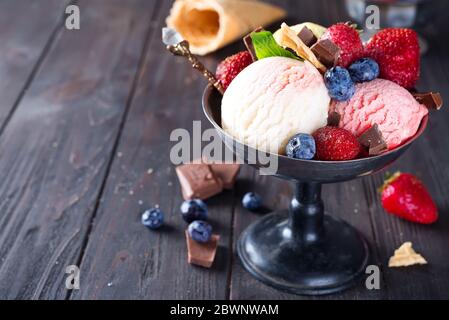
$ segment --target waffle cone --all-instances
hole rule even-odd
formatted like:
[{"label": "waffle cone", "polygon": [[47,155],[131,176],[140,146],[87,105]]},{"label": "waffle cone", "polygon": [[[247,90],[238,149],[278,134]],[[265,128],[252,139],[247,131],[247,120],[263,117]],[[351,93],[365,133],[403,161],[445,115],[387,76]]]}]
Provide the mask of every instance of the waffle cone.
[{"label": "waffle cone", "polygon": [[278,7],[260,2],[255,0],[176,0],[167,19],[167,26],[175,29],[189,42],[192,53],[199,55],[205,55],[221,48],[242,37],[260,26],[265,26],[275,22],[286,16],[286,12]]}]

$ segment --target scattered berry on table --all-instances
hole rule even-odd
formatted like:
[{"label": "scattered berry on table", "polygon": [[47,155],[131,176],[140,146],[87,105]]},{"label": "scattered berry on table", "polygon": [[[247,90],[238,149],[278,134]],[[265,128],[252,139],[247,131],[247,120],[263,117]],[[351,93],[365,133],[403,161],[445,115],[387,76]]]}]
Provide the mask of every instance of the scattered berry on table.
[{"label": "scattered berry on table", "polygon": [[333,161],[342,161],[355,159],[360,154],[361,148],[360,144],[354,135],[350,132],[341,128],[328,126],[318,129],[313,135],[316,145],[316,160]]},{"label": "scattered berry on table", "polygon": [[414,87],[419,77],[420,69],[420,51],[418,37],[414,30],[401,28],[388,28],[377,32],[365,47],[366,55],[372,58],[379,64],[380,70],[380,78],[386,79],[395,82],[404,87],[409,89]]},{"label": "scattered berry on table", "polygon": [[316,147],[314,139],[310,134],[299,133],[292,137],[289,141],[286,147],[286,152],[287,156],[292,158],[308,160],[312,159],[315,155],[316,151]]},{"label": "scattered berry on table", "polygon": [[262,200],[261,196],[255,193],[251,192],[245,194],[242,200],[242,203],[243,207],[251,211],[255,211],[261,208],[262,206]]},{"label": "scattered berry on table", "polygon": [[338,66],[327,70],[324,76],[324,80],[330,97],[338,101],[346,101],[350,99],[355,93],[355,85],[347,69]]},{"label": "scattered berry on table", "polygon": [[189,224],[188,229],[188,233],[191,238],[195,241],[202,243],[206,243],[207,242],[211,239],[212,233],[212,226],[208,223],[204,221],[197,220]]},{"label": "scattered berry on table", "polygon": [[405,219],[409,221],[424,224],[430,224],[435,222],[438,218],[437,208],[432,198],[424,185],[418,178],[411,174],[396,172],[391,178],[387,179],[381,189],[381,199],[382,205],[387,212]]},{"label": "scattered berry on table", "polygon": [[163,225],[164,221],[164,213],[158,208],[153,208],[146,211],[142,214],[141,221],[143,225],[153,230],[158,229]]},{"label": "scattered berry on table", "polygon": [[207,220],[208,214],[208,210],[207,206],[202,200],[198,199],[194,199],[192,200],[188,200],[183,202],[180,208],[181,214],[183,219],[188,223],[190,223],[196,220]]},{"label": "scattered berry on table", "polygon": [[363,58],[354,62],[348,69],[348,70],[353,81],[358,83],[363,82],[371,81],[375,79],[379,76],[379,66],[376,61],[370,58]]},{"label": "scattered berry on table", "polygon": [[239,73],[253,62],[251,55],[248,51],[243,51],[227,58],[218,65],[216,72],[216,77],[221,83],[224,89],[226,90],[234,79]]},{"label": "scattered berry on table", "polygon": [[328,28],[321,38],[322,39],[329,39],[336,45],[340,48],[340,55],[338,60],[337,65],[345,67],[349,66],[353,62],[363,56],[364,50],[362,42],[360,38],[359,32],[356,30],[356,26],[348,23],[338,23]]}]

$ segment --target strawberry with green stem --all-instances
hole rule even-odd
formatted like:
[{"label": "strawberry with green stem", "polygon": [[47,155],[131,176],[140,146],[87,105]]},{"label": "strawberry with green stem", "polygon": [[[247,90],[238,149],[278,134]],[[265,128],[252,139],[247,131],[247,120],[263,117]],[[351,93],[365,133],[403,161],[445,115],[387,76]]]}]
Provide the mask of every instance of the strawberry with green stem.
[{"label": "strawberry with green stem", "polygon": [[434,202],[426,188],[420,180],[412,174],[397,172],[385,181],[384,185],[380,188],[382,205],[387,212],[405,219],[409,221],[424,224],[433,224],[438,218],[437,208]]}]

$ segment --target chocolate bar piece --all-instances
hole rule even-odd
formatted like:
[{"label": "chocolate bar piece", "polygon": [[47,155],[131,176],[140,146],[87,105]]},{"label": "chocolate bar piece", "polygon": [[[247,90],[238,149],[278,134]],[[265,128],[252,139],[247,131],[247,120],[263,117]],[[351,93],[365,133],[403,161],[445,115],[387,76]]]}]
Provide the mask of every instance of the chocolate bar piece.
[{"label": "chocolate bar piece", "polygon": [[221,180],[215,176],[208,164],[186,164],[177,167],[176,172],[181,185],[183,197],[185,200],[198,199],[207,199],[223,191],[223,184]]},{"label": "chocolate bar piece", "polygon": [[212,171],[215,175],[217,177],[223,182],[223,188],[229,190],[233,188],[235,184],[235,181],[240,170],[240,164],[232,163],[215,163],[204,156],[201,160],[196,160],[209,165]]},{"label": "chocolate bar piece", "polygon": [[217,164],[212,163],[211,162],[210,167],[213,172],[223,183],[223,187],[228,190],[233,188],[235,183],[236,178],[240,170],[240,166],[239,164],[215,163]]},{"label": "chocolate bar piece", "polygon": [[362,134],[358,139],[361,145],[368,148],[369,156],[378,155],[388,150],[387,145],[379,129],[377,124],[374,124],[373,126]]},{"label": "chocolate bar piece", "polygon": [[443,105],[443,100],[440,93],[430,92],[426,92],[428,93],[412,93],[412,94],[418,102],[424,105],[429,109],[433,109],[440,110]]},{"label": "chocolate bar piece", "polygon": [[328,126],[338,127],[341,119],[341,115],[337,112],[333,111],[329,113],[327,123]]},{"label": "chocolate bar piece", "polygon": [[265,30],[261,27],[260,27],[258,28],[243,38],[244,43],[252,58],[253,62],[257,61],[258,60],[254,46],[252,41],[251,34],[251,33],[256,32],[260,32]]},{"label": "chocolate bar piece", "polygon": [[304,26],[298,34],[298,36],[308,48],[315,44],[318,40],[316,36],[313,33],[308,27]]},{"label": "chocolate bar piece", "polygon": [[314,53],[319,61],[328,68],[335,66],[339,56],[340,52],[340,48],[336,45],[329,39],[325,39],[317,42],[311,47],[312,52]]},{"label": "chocolate bar piece", "polygon": [[210,241],[206,243],[200,243],[195,241],[191,238],[186,230],[185,232],[188,252],[188,263],[191,264],[201,266],[207,268],[211,267],[215,258],[217,249],[218,247],[219,235],[213,234]]}]

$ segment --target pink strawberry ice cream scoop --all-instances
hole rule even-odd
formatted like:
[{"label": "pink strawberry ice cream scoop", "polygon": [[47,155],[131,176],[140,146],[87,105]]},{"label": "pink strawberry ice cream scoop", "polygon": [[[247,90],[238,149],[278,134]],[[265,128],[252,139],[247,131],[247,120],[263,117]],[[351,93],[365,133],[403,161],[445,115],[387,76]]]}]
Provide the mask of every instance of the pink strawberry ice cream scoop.
[{"label": "pink strawberry ice cream scoop", "polygon": [[332,109],[340,114],[341,118],[339,126],[351,132],[358,137],[368,129],[377,123],[387,144],[389,150],[390,150],[400,145],[415,134],[418,131],[422,118],[428,114],[427,108],[417,102],[410,92],[393,82],[381,79],[377,79],[372,81],[358,84],[356,86],[356,93],[350,100],[342,102],[333,102]]}]

